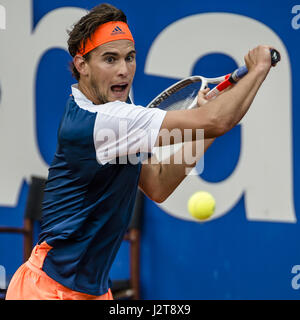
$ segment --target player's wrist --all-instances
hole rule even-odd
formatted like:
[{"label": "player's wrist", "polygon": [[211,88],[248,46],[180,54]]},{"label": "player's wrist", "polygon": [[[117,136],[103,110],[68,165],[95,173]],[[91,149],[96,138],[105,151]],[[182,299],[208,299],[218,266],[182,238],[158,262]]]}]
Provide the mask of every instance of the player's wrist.
[{"label": "player's wrist", "polygon": [[268,73],[270,69],[270,65],[265,63],[259,63],[254,67],[249,70],[249,73],[255,74],[255,75],[257,79],[261,78],[264,79]]}]

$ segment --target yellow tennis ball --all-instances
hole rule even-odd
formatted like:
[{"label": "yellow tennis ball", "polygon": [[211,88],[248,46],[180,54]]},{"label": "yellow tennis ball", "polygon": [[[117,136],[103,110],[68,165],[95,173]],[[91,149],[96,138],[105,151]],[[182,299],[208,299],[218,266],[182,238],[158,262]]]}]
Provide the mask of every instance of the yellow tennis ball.
[{"label": "yellow tennis ball", "polygon": [[204,191],[198,191],[191,196],[188,201],[188,210],[191,215],[196,218],[200,220],[205,220],[209,218],[214,212],[215,208],[215,200],[213,196],[208,192]]}]

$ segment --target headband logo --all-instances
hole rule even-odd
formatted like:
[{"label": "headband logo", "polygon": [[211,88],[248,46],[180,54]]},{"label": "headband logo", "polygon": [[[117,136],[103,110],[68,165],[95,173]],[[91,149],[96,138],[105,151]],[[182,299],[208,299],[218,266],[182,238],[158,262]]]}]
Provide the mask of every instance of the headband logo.
[{"label": "headband logo", "polygon": [[99,26],[94,32],[91,36],[91,38],[88,38],[86,42],[84,49],[82,43],[79,49],[77,54],[82,56],[86,54],[95,48],[106,43],[111,41],[122,40],[122,39],[127,40],[134,42],[132,35],[129,29],[127,24],[121,21],[110,21]]},{"label": "headband logo", "polygon": [[125,32],[123,32],[121,28],[118,26],[116,26],[112,32],[111,35],[113,36],[114,35],[125,34]]}]

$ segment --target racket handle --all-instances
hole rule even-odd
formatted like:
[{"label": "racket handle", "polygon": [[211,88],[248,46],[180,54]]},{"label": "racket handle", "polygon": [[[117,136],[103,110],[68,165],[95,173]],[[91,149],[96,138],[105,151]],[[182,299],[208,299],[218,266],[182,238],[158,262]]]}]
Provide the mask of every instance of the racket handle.
[{"label": "racket handle", "polygon": [[[248,73],[248,70],[246,66],[245,65],[241,67],[240,67],[237,69],[230,75],[229,80],[231,83],[235,83]],[[272,66],[275,66],[281,59],[280,53],[276,50],[274,49],[270,49],[271,63]]]},{"label": "racket handle", "polygon": [[270,51],[271,57],[271,65],[274,66],[281,60],[281,56],[279,52],[275,49],[271,49]]},{"label": "racket handle", "polygon": [[[234,71],[230,74],[229,78],[219,84],[211,90],[206,94],[206,98],[209,100],[214,99],[220,92],[224,90],[228,87],[237,82],[248,73],[248,69],[245,65],[240,67]],[[280,53],[276,50],[274,49],[270,49],[271,63],[272,66],[275,66],[281,59]],[[196,98],[193,104],[194,106],[195,104]]]},{"label": "racket handle", "polygon": [[248,73],[248,70],[246,66],[245,65],[241,67],[240,67],[233,72],[232,73],[229,78],[230,83],[232,83],[232,84],[237,82],[244,76]]}]

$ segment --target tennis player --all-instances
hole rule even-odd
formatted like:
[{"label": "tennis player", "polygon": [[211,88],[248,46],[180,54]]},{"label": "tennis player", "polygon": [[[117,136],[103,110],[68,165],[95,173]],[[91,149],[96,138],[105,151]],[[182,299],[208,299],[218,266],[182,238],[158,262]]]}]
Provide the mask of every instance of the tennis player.
[{"label": "tennis player", "polygon": [[[186,167],[195,165],[198,159],[192,164],[183,163],[179,165],[174,163],[164,164],[154,161],[142,162],[144,153],[151,154],[153,148],[163,143],[161,131],[176,129],[183,131],[188,128],[193,131],[189,148],[193,149],[196,145],[196,130],[205,129],[205,151],[215,138],[230,130],[240,121],[249,108],[258,90],[268,73],[271,66],[269,47],[259,46],[250,51],[244,58],[249,72],[238,84],[212,101],[207,102],[204,97],[205,92],[199,92],[198,108],[191,110],[171,111],[167,112],[154,108],[150,109],[132,104],[128,99],[136,69],[136,55],[134,39],[129,29],[125,14],[120,10],[108,4],[103,4],[94,8],[77,22],[69,33],[68,47],[73,60],[72,71],[78,83],[72,86],[70,95],[58,132],[58,144],[54,159],[50,167],[44,196],[42,229],[38,243],[33,250],[30,259],[20,267],[12,278],[7,293],[6,299],[87,299],[113,299],[110,287],[109,272],[130,220],[138,186],[151,199],[157,202],[162,202],[168,197],[186,176]],[[130,156],[136,157],[139,161],[130,161]]]}]

